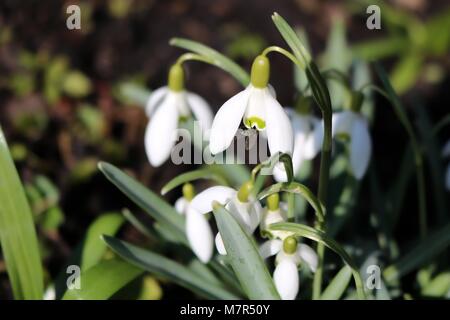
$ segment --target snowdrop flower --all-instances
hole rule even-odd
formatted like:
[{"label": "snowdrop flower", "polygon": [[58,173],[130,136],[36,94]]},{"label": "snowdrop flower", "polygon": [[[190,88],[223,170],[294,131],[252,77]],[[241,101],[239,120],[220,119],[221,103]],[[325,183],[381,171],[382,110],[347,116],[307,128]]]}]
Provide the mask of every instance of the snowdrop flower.
[{"label": "snowdrop flower", "polygon": [[359,100],[359,102],[356,106],[352,106],[351,109],[333,114],[332,123],[332,133],[333,137],[344,137],[350,140],[350,146],[349,150],[350,154],[350,166],[353,174],[356,179],[361,180],[367,170],[371,156],[372,150],[372,143],[368,123],[364,116],[359,112],[362,100]]},{"label": "snowdrop flower", "polygon": [[194,208],[191,204],[191,202],[194,196],[194,189],[192,185],[187,182],[183,187],[183,197],[179,198],[175,203],[175,208],[178,213],[186,215],[186,234],[191,248],[196,255],[203,263],[207,263],[211,259],[213,252],[213,236],[211,228],[205,216]]},{"label": "snowdrop flower", "polygon": [[[294,133],[294,149],[292,157],[293,169],[294,176],[298,174],[304,161],[313,159],[317,155],[321,148],[323,139],[323,121],[311,114],[310,115],[309,109],[302,106],[299,113],[290,108],[286,109],[292,125]],[[273,171],[274,179],[279,182],[287,182],[287,176],[284,167],[275,166]]]},{"label": "snowdrop flower", "polygon": [[[445,185],[447,190],[450,191],[450,164],[448,164],[446,169],[445,180]],[[450,139],[445,145],[442,152],[444,157],[449,157],[450,155]]]},{"label": "snowdrop flower", "polygon": [[280,295],[283,300],[294,300],[296,297],[299,290],[299,284],[298,267],[301,263],[305,263],[313,273],[316,271],[318,264],[318,258],[314,250],[306,244],[298,244],[296,239],[292,235],[283,240],[277,239],[269,240],[262,244],[260,248],[260,254],[264,259],[274,255],[276,255],[276,267],[273,274],[274,283]]},{"label": "snowdrop flower", "polygon": [[200,125],[202,132],[206,132],[210,128],[212,121],[212,114],[208,103],[198,95],[184,90],[184,72],[180,64],[174,64],[169,71],[168,86],[157,89],[149,97],[146,107],[146,112],[150,119],[145,132],[145,147],[148,158],[152,166],[157,167],[166,161],[169,157],[176,140],[176,135],[179,121],[187,118],[193,115]]},{"label": "snowdrop flower", "polygon": [[263,236],[267,236],[272,239],[277,238],[282,240],[294,234],[292,232],[277,230],[270,230],[269,227],[272,224],[287,221],[287,203],[279,201],[279,193],[274,193],[267,197],[267,205],[265,209],[264,207],[260,227],[261,233]]},{"label": "snowdrop flower", "polygon": [[[199,213],[204,214],[213,211],[212,204],[213,201],[217,201],[227,209],[249,235],[253,233],[259,224],[261,217],[261,213],[262,209],[260,203],[252,198],[250,195],[253,186],[251,182],[246,182],[238,191],[232,188],[223,186],[215,186],[205,190],[194,197],[191,202],[191,206]],[[220,254],[225,255],[226,252],[220,233],[217,233],[215,240],[216,248]]]},{"label": "snowdrop flower", "polygon": [[256,57],[253,63],[251,73],[251,83],[242,91],[234,96],[224,103],[218,111],[213,121],[210,134],[210,143],[209,147],[212,154],[220,153],[229,147],[242,122],[247,129],[255,129],[266,133],[270,152],[272,154],[279,152],[292,154],[293,144],[293,138],[292,127],[288,117],[282,107],[272,95],[268,83],[270,68],[269,60],[265,56],[261,55]]}]

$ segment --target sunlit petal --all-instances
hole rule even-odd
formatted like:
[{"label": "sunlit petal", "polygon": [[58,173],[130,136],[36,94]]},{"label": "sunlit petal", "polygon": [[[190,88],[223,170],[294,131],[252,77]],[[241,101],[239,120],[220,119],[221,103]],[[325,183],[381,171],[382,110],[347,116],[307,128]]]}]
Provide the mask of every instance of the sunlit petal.
[{"label": "sunlit petal", "polygon": [[323,121],[320,120],[314,117],[312,117],[311,121],[313,126],[312,131],[309,133],[305,142],[303,155],[305,159],[313,159],[318,153],[322,147],[324,130]]},{"label": "sunlit petal", "polygon": [[250,90],[246,89],[237,94],[224,103],[217,113],[213,121],[210,134],[210,143],[209,147],[212,154],[216,154],[223,151],[229,147],[239,127],[246,109]]},{"label": "sunlit petal", "polygon": [[203,191],[196,195],[192,200],[190,204],[193,208],[199,212],[204,214],[212,211],[212,202],[216,201],[224,205],[236,194],[236,190],[232,188],[224,186],[214,186]]},{"label": "sunlit petal", "polygon": [[283,243],[282,240],[276,239],[272,239],[274,240],[269,240],[265,242],[260,246],[259,251],[260,254],[263,259],[265,259],[269,257],[277,254],[282,248]]},{"label": "sunlit petal", "polygon": [[147,126],[145,137],[145,147],[148,158],[152,166],[156,167],[159,166],[169,158],[172,148],[176,140],[178,121],[178,111],[176,103],[168,95],[154,113]]},{"label": "sunlit petal", "polygon": [[317,270],[318,262],[318,257],[316,253],[312,248],[305,244],[298,244],[297,251],[297,253],[301,260],[302,261],[306,263],[312,272],[314,272]]},{"label": "sunlit petal", "polygon": [[222,238],[220,233],[217,233],[215,239],[215,243],[217,251],[222,255],[226,255],[227,254]]},{"label": "sunlit petal", "polygon": [[358,115],[351,111],[344,111],[342,112],[334,113],[332,116],[332,135],[334,136],[337,134],[346,134],[350,135],[352,127],[352,124],[355,119]]},{"label": "sunlit petal", "polygon": [[152,92],[149,97],[146,104],[145,110],[146,114],[150,117],[153,112],[154,112],[156,107],[161,103],[163,98],[166,94],[168,92],[168,88],[165,86],[157,89]]},{"label": "sunlit petal", "polygon": [[280,295],[283,300],[293,300],[296,298],[299,288],[299,279],[297,267],[291,260],[285,259],[280,262],[275,269],[273,276],[275,285]]},{"label": "sunlit petal", "polygon": [[186,234],[190,245],[192,249],[196,255],[203,263],[207,263],[210,259],[212,255],[213,251],[213,235],[209,224],[204,215],[191,208],[188,208],[186,216]]},{"label": "sunlit petal", "polygon": [[267,92],[265,96],[266,118],[266,126],[269,149],[272,155],[278,152],[288,153],[288,154],[292,155],[293,149],[293,130],[291,124],[287,115],[280,104]]}]

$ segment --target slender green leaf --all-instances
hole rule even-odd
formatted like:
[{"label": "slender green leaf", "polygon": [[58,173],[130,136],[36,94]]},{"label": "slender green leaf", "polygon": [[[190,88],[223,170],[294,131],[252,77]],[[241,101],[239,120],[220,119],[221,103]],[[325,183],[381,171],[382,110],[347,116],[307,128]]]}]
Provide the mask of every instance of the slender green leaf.
[{"label": "slender green leaf", "polygon": [[422,292],[421,292],[424,297],[431,298],[431,297],[438,298],[440,297],[443,298],[447,295],[450,289],[450,272],[443,272],[435,277],[431,282],[427,284],[425,288],[423,288]]},{"label": "slender green leaf", "polygon": [[109,235],[114,235],[123,224],[125,220],[123,216],[118,213],[109,213],[103,215],[98,218],[90,225],[85,237],[84,242],[81,261],[81,270],[84,271],[97,264],[103,256],[106,250],[106,246],[100,237],[104,234]]},{"label": "slender green leaf", "polygon": [[352,272],[351,268],[347,265],[345,265],[332,280],[328,286],[326,287],[321,296],[321,300],[339,300],[347,288],[350,282],[352,276]]},{"label": "slender green leaf", "polygon": [[221,185],[228,185],[228,184],[225,178],[207,167],[207,168],[187,172],[180,175],[169,181],[168,183],[164,185],[161,191],[161,194],[164,195],[175,188],[187,182],[199,179],[209,179],[214,181]]},{"label": "slender green leaf", "polygon": [[330,238],[323,232],[310,227],[305,225],[293,223],[278,223],[270,225],[270,229],[276,230],[287,231],[295,233],[297,236],[304,237],[323,244],[338,254],[349,267],[351,268],[355,283],[359,298],[361,299],[365,299],[364,285],[360,274],[359,273],[358,269],[351,258],[341,246],[334,240]]},{"label": "slender green leaf", "polygon": [[173,38],[170,40],[170,44],[196,53],[208,58],[211,59],[212,64],[220,68],[229,73],[239,81],[243,86],[247,86],[249,84],[250,80],[248,73],[237,64],[233,61],[224,55],[213,49],[200,43],[188,39],[178,38]]},{"label": "slender green leaf", "polygon": [[143,270],[132,265],[124,261],[116,259],[109,259],[101,262],[80,274],[79,279],[80,288],[67,289],[67,290],[63,297],[63,300],[105,300],[109,298],[120,289],[143,273]]},{"label": "slender green leaf", "polygon": [[192,291],[203,297],[213,299],[235,299],[239,298],[224,289],[211,284],[196,273],[178,263],[158,254],[148,251],[112,237],[105,236],[104,240],[111,249],[128,262],[138,267],[146,270],[158,276],[165,277],[171,281]]},{"label": "slender green leaf", "polygon": [[4,136],[0,127],[0,242],[3,255],[14,296],[17,299],[42,299],[43,295],[43,274],[39,251],[38,242],[32,214],[22,185],[17,171],[15,167]]},{"label": "slender green leaf", "polygon": [[430,234],[415,246],[409,250],[407,254],[406,254],[396,262],[385,269],[383,273],[386,282],[392,282],[407,274],[411,271],[431,262],[433,258],[445,250],[450,246],[450,223]]},{"label": "slender green leaf", "polygon": [[279,295],[275,287],[271,277],[259,253],[256,245],[239,224],[224,207],[218,205],[214,207],[214,215],[228,255],[230,258],[230,263],[244,291],[250,299],[280,299]]},{"label": "slender green leaf", "polygon": [[157,195],[149,190],[140,183],[129,176],[114,166],[104,162],[100,162],[98,166],[105,176],[128,197],[156,220],[167,227],[173,235],[183,243],[186,243],[186,239],[184,235],[184,220],[182,216],[177,213],[173,207],[162,199]]},{"label": "slender green leaf", "polygon": [[250,179],[250,172],[247,166],[239,164],[214,164],[206,167],[223,176],[226,176],[227,178],[233,186],[239,187]]}]

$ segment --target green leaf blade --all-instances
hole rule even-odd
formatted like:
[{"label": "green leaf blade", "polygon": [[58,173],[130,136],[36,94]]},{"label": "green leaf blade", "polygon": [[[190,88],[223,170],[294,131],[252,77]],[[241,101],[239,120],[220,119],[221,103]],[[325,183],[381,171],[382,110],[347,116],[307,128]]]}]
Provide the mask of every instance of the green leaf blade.
[{"label": "green leaf blade", "polygon": [[280,298],[272,279],[261,257],[255,244],[226,209],[221,206],[214,207],[214,213],[227,253],[230,258],[230,263],[244,291],[250,299],[265,300],[269,299],[274,300],[279,300]]},{"label": "green leaf blade", "polygon": [[43,274],[36,232],[31,211],[28,203],[17,171],[14,164],[1,128],[0,129],[0,221],[0,242],[8,274],[15,299],[42,299],[43,295]]},{"label": "green leaf blade", "polygon": [[136,267],[128,263],[118,259],[113,259],[109,260],[103,261],[86,271],[80,274],[80,289],[68,289],[62,299],[65,300],[105,300],[109,298],[120,289],[143,273],[143,270]]}]

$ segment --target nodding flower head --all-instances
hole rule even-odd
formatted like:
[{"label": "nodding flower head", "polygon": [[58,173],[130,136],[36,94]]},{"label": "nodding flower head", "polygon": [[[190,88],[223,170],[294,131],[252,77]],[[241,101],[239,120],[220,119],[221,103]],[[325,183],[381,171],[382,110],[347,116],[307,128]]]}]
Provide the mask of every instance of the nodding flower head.
[{"label": "nodding flower head", "polygon": [[280,152],[292,154],[293,144],[293,137],[292,128],[288,116],[275,98],[275,94],[268,83],[270,72],[270,63],[266,56],[261,55],[256,57],[253,63],[251,73],[251,83],[242,91],[231,98],[222,105],[214,118],[210,135],[210,150],[213,155],[223,151],[229,147],[242,122],[247,129],[255,129],[259,131],[265,131],[268,141],[270,153],[273,154]]},{"label": "nodding flower head", "polygon": [[210,128],[212,121],[212,113],[208,104],[203,98],[198,95],[185,90],[184,85],[184,72],[181,64],[176,63],[172,66],[169,72],[168,79],[168,86],[162,87],[152,92],[147,102],[146,108],[146,112],[150,119],[146,129],[145,138],[145,147],[148,158],[152,166],[156,167],[159,166],[169,158],[172,148],[176,142],[178,125],[181,120],[192,116],[198,121],[203,132],[207,132]]},{"label": "nodding flower head", "polygon": [[204,215],[196,210],[191,204],[192,199],[194,198],[195,192],[194,187],[189,183],[184,184],[182,189],[183,193],[183,197],[179,198],[174,205],[177,212],[186,216],[186,220],[185,229],[188,240],[192,250],[202,263],[206,263],[211,259],[213,252],[213,236],[211,228],[208,221]]},{"label": "nodding flower head", "polygon": [[317,271],[318,259],[317,255],[313,249],[307,245],[298,243],[296,238],[293,236],[289,236],[283,240],[277,239],[269,240],[262,244],[260,248],[260,254],[264,259],[274,255],[276,255],[276,266],[273,275],[275,285],[280,295],[283,300],[293,300],[296,298],[299,288],[298,266],[304,263],[313,272]]},{"label": "nodding flower head", "polygon": [[360,112],[362,101],[362,96],[353,93],[352,98],[352,103],[349,109],[350,109],[333,114],[332,123],[332,134],[334,138],[342,137],[349,141],[350,145],[349,144],[350,167],[354,176],[357,180],[361,180],[367,170],[370,160],[372,152],[372,141],[370,136],[368,123],[364,116]]},{"label": "nodding flower head", "polygon": [[[203,191],[193,198],[191,204],[197,211],[204,214],[213,211],[212,203],[219,203],[224,206],[233,216],[248,234],[251,235],[256,229],[260,223],[262,208],[259,202],[251,196],[251,191],[253,187],[251,181],[243,184],[239,191],[229,187],[221,186],[214,186]],[[224,256],[226,252],[220,233],[217,233],[215,240],[217,251]]]}]

